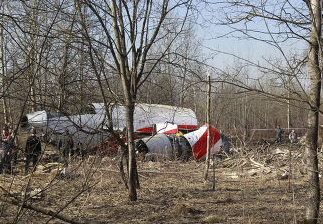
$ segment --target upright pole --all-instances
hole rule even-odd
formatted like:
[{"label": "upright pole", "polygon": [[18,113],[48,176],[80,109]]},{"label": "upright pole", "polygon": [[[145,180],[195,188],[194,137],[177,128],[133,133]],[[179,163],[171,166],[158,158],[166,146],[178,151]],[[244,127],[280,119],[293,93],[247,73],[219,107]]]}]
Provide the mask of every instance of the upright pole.
[{"label": "upright pole", "polygon": [[207,104],[206,123],[208,124],[207,133],[207,148],[206,161],[206,165],[204,177],[204,180],[207,181],[208,177],[208,173],[210,162],[210,114],[211,92],[211,81],[210,74],[211,73],[207,72],[207,81],[208,85],[207,92]]}]

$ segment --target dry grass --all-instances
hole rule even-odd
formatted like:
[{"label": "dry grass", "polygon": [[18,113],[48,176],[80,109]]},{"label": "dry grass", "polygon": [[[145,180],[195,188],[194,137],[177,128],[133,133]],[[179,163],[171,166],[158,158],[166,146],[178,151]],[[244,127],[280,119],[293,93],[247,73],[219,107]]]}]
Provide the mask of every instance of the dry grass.
[{"label": "dry grass", "polygon": [[[92,157],[83,162],[78,160],[72,162],[70,174],[63,177],[57,175],[57,168],[61,169],[58,164],[52,164],[52,168],[43,173],[44,168],[50,165],[45,163],[33,175],[23,176],[18,167],[16,175],[0,177],[1,187],[8,190],[11,196],[22,198],[21,192],[25,191],[29,180],[27,191],[42,189],[37,197],[29,199],[28,203],[51,210],[70,217],[74,217],[76,221],[88,220],[89,224],[96,220],[102,223],[246,223],[254,224],[263,223],[296,223],[304,218],[306,197],[306,178],[302,161],[302,149],[294,148],[289,158],[289,153],[274,154],[270,152],[258,153],[252,150],[239,154],[216,163],[215,175],[216,179],[216,189],[212,191],[212,170],[210,170],[210,180],[205,183],[203,179],[204,163],[195,161],[183,162],[178,161],[138,162],[138,167],[141,187],[138,191],[138,200],[134,202],[127,201],[127,192],[121,180],[116,159],[107,157],[102,159]],[[20,210],[15,206],[1,201],[0,212],[0,223],[61,223],[65,222],[27,209]],[[286,171],[292,170],[291,179],[284,179],[280,177]],[[286,150],[283,146],[279,150]],[[8,195],[5,191],[2,195]],[[292,161],[291,167],[288,162]]]}]

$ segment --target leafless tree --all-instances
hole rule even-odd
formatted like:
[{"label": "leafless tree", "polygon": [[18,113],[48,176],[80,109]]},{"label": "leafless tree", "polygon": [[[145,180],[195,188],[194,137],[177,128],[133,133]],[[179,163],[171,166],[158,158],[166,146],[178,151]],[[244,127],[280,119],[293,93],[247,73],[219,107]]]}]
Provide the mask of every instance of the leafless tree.
[{"label": "leafless tree", "polygon": [[[321,4],[319,0],[297,1],[292,1],[286,0],[278,1],[273,5],[263,1],[257,1],[253,2],[241,0],[242,1],[228,1],[227,4],[222,5],[225,13],[223,15],[225,18],[222,22],[232,28],[231,33],[235,34],[239,33],[240,37],[263,42],[276,48],[284,60],[285,65],[283,66],[282,61],[266,59],[267,66],[254,64],[246,59],[245,62],[258,68],[264,75],[268,74],[276,78],[275,85],[276,89],[287,89],[289,94],[280,96],[279,92],[271,93],[266,90],[260,80],[253,83],[257,84],[252,86],[250,84],[235,82],[238,80],[232,80],[232,84],[238,86],[246,91],[257,92],[271,97],[282,102],[285,106],[293,100],[309,105],[307,126],[308,127],[306,148],[307,154],[307,164],[309,188],[308,192],[309,194],[306,216],[308,223],[317,223],[319,214],[320,192],[318,173],[317,148],[318,128],[318,116],[320,105],[321,73],[320,66],[321,54],[319,53],[321,48]],[[282,44],[291,40],[307,41],[309,45],[309,52],[307,58],[300,54],[297,60],[292,60],[288,53],[283,49]],[[309,74],[311,82],[309,91],[302,87],[302,83],[298,74],[308,59]],[[254,21],[263,22],[264,27],[252,26]],[[291,84],[292,79],[300,88],[294,88]],[[308,10],[304,11],[307,6]],[[240,28],[242,24],[244,28]]]},{"label": "leafless tree", "polygon": [[[186,21],[188,7],[191,3],[191,0],[186,0],[175,2],[163,1],[158,3],[151,1],[142,2],[134,1],[121,2],[112,0],[108,3],[104,1],[83,1],[82,4],[89,9],[94,16],[93,18],[96,22],[98,30],[102,31],[103,35],[101,40],[90,33],[87,26],[84,26],[85,34],[88,41],[88,51],[92,56],[92,62],[98,62],[109,67],[109,71],[113,74],[117,74],[120,79],[122,88],[122,95],[118,96],[126,107],[127,127],[127,140],[129,167],[128,173],[129,199],[133,201],[137,199],[136,187],[138,186],[136,161],[134,143],[133,114],[138,92],[140,88],[150,76],[160,61],[166,58],[168,50],[178,36],[182,31],[183,25]],[[174,33],[168,41],[164,51],[157,55],[152,55],[152,48],[162,40],[163,36],[159,35],[165,23],[171,21],[170,15],[175,15],[176,10],[182,10],[184,16],[179,20],[182,25],[171,31]],[[104,55],[99,53],[99,49],[106,49],[108,54]],[[98,64],[93,63],[94,69],[100,71]],[[110,83],[107,79],[105,83]],[[96,78],[100,78],[98,74]]]},{"label": "leafless tree", "polygon": [[320,66],[322,46],[321,42],[322,36],[321,26],[322,28],[321,20],[322,12],[321,5],[321,1],[317,0],[312,0],[307,2],[311,17],[311,33],[309,43],[310,45],[308,59],[309,57],[309,71],[311,79],[311,86],[309,96],[309,101],[310,109],[308,117],[308,130],[306,142],[307,161],[308,183],[309,181],[308,196],[308,203],[306,209],[306,218],[309,223],[318,223],[320,203],[320,190],[319,177],[318,164],[317,151],[319,116],[321,92],[321,73],[322,69]]}]

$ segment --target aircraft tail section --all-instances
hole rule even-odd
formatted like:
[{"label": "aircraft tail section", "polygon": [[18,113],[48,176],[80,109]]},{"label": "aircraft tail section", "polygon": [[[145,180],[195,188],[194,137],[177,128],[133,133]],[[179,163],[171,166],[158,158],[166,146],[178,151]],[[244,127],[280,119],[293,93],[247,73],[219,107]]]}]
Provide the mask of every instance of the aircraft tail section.
[{"label": "aircraft tail section", "polygon": [[[208,136],[207,132],[208,124],[205,124],[197,130],[186,134],[184,136],[188,141],[191,146],[193,154],[194,159],[198,160],[202,158],[206,155],[207,151],[207,140]],[[219,152],[222,141],[220,135],[214,126],[210,125],[210,150],[211,154],[215,154]]]}]

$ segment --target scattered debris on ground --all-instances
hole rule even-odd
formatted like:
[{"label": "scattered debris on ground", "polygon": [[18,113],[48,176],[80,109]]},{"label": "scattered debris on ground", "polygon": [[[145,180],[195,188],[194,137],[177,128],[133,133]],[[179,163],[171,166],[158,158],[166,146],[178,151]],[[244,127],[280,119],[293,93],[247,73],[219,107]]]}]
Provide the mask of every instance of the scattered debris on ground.
[{"label": "scattered debris on ground", "polygon": [[[118,159],[107,157],[100,158],[91,156],[85,160],[75,159],[70,161],[70,165],[66,167],[58,161],[53,160],[55,153],[49,148],[37,170],[33,174],[23,175],[23,162],[17,164],[15,175],[0,175],[0,192],[1,198],[0,223],[10,223],[18,219],[20,223],[65,223],[61,220],[29,209],[22,209],[17,213],[18,206],[5,202],[6,197],[16,200],[29,199],[25,202],[38,208],[42,208],[79,221],[86,220],[90,223],[96,221],[102,223],[245,223],[296,223],[305,216],[306,188],[306,172],[304,160],[304,149],[299,145],[286,144],[277,146],[271,145],[264,150],[260,151],[256,148],[235,148],[231,155],[225,155],[214,162],[214,177],[211,163],[209,180],[205,182],[203,173],[205,168],[205,163],[192,160],[187,162],[177,161],[158,161],[150,162],[138,161],[138,173],[141,187],[138,191],[138,200],[134,202],[128,202],[127,190],[120,177]],[[211,186],[215,180],[215,191]],[[319,153],[320,160],[323,154]]]}]

